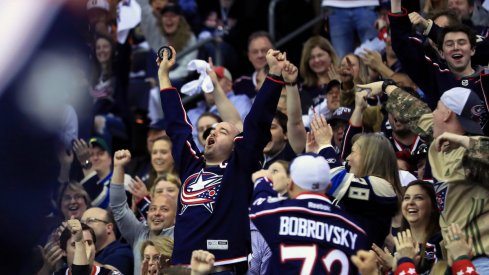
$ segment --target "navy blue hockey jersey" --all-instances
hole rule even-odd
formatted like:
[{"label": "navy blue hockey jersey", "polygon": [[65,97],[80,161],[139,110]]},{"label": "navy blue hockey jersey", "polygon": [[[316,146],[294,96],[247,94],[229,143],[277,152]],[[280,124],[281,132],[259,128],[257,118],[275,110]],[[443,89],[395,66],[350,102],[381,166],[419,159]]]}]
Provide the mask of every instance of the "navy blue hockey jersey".
[{"label": "navy blue hockey jersey", "polygon": [[272,250],[272,256],[267,273],[272,274],[358,274],[358,270],[349,259],[353,255],[360,249],[368,250],[370,247],[366,233],[359,225],[342,210],[335,207],[327,197],[316,193],[302,193],[294,199],[273,198],[271,183],[264,178],[260,178],[257,182],[253,196],[253,202],[250,213],[250,218],[262,234]]},{"label": "navy blue hockey jersey", "polygon": [[190,264],[192,250],[201,249],[208,250],[216,256],[216,265],[229,264],[246,261],[251,250],[250,241],[250,229],[248,215],[248,208],[250,203],[253,187],[250,179],[253,172],[261,168],[260,163],[263,149],[270,138],[270,127],[278,102],[283,82],[267,77],[261,89],[256,98],[250,111],[244,122],[242,135],[235,138],[235,146],[233,152],[228,160],[216,166],[206,166],[205,160],[194,143],[192,135],[192,127],[186,115],[177,91],[173,89],[166,89],[161,92],[161,99],[167,125],[166,131],[173,143],[172,153],[182,182],[178,204],[174,237],[174,247],[172,259],[174,264]]}]

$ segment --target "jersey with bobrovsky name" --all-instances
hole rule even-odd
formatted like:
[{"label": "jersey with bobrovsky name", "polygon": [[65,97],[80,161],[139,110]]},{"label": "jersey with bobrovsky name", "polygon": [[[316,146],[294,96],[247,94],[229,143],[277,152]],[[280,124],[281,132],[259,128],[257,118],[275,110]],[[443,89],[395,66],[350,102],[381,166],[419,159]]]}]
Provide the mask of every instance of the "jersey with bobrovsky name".
[{"label": "jersey with bobrovsky name", "polygon": [[272,256],[267,273],[272,274],[358,274],[358,270],[349,259],[360,249],[369,249],[369,242],[365,231],[350,217],[342,210],[334,206],[328,198],[320,194],[314,193],[302,193],[294,199],[273,198],[273,192],[270,182],[265,178],[259,178],[257,182],[253,196],[253,201],[250,212],[250,218],[262,234],[272,250]]},{"label": "jersey with bobrovsky name", "polygon": [[178,202],[174,238],[174,248],[172,258],[173,264],[190,264],[192,250],[202,249],[207,250],[214,254],[216,260],[215,265],[223,265],[247,261],[247,256],[250,252],[250,230],[248,213],[253,187],[251,180],[251,174],[261,168],[260,163],[263,149],[270,138],[270,128],[282,88],[283,82],[267,77],[243,125],[243,133],[234,139],[234,149],[229,159],[219,165],[213,166],[206,166],[205,160],[194,143],[192,135],[192,127],[187,117],[177,91],[173,88],[161,90],[161,101],[167,124],[166,131],[172,141],[172,154],[182,182]]}]

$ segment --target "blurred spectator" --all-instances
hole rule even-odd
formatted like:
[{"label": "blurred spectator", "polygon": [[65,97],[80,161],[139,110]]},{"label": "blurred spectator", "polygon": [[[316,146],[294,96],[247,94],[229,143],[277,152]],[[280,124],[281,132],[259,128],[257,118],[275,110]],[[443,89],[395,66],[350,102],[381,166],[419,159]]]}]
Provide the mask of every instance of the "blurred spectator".
[{"label": "blurred spectator", "polygon": [[[196,43],[196,39],[182,13],[180,6],[176,4],[168,3],[161,11],[161,22],[163,35],[167,41],[167,43],[160,42],[159,47],[167,44],[171,45],[179,52],[180,52],[192,46]],[[188,75],[187,64],[192,60],[197,58],[197,49],[179,58],[178,65],[174,67],[170,73],[170,78],[175,81],[181,81]],[[156,51],[159,49],[152,49]]]},{"label": "blurred spectator", "polygon": [[141,29],[147,42],[152,49],[156,53],[159,48],[164,45],[168,44],[166,37],[161,34],[161,10],[165,7],[167,3],[172,2],[169,0],[136,0],[141,7]]},{"label": "blurred spectator", "polygon": [[447,7],[447,0],[424,0],[424,4],[421,11],[423,15],[429,15],[434,14],[441,11],[445,10]]},{"label": "blurred spectator", "polygon": [[110,5],[108,0],[92,0],[87,2],[87,6],[86,6],[89,28],[91,35],[90,39],[94,37],[98,34],[99,35],[105,35],[110,37],[114,30],[111,26]]},{"label": "blurred spectator", "polygon": [[339,80],[341,83],[340,106],[346,107],[353,108],[355,104],[355,85],[366,83],[368,82],[368,69],[365,65],[360,57],[356,55],[350,53],[345,56],[341,59],[339,72]]},{"label": "blurred spectator", "polygon": [[133,271],[133,265],[134,261],[130,245],[121,243],[117,238],[116,234],[117,228],[111,212],[97,207],[93,207],[86,210],[80,220],[82,223],[86,224],[93,229],[96,238],[95,249],[96,252],[95,257],[95,261],[101,264],[112,266],[124,274],[130,275]]},{"label": "blurred spectator", "polygon": [[489,12],[481,7],[481,1],[475,0],[448,0],[448,9],[455,12],[459,20],[464,24],[470,27],[478,34],[482,34],[481,32],[487,33],[487,30],[489,26],[489,20],[488,18]]},{"label": "blurred spectator", "polygon": [[58,198],[57,202],[57,206],[63,216],[64,220],[67,220],[73,217],[77,219],[80,219],[87,208],[91,206],[91,202],[90,198],[88,194],[83,187],[83,186],[75,182],[71,182],[64,185],[61,189]]},{"label": "blurred spectator", "polygon": [[[232,105],[239,114],[240,120],[244,120],[250,109],[252,102],[246,95],[240,94],[236,94],[233,90],[233,79],[231,73],[225,67],[219,66],[213,68],[216,76],[217,84],[218,84]],[[226,113],[221,114],[219,110],[223,111],[223,108],[216,104],[215,94],[216,92],[204,93],[204,101],[198,102],[195,108],[188,110],[187,114],[192,125],[198,125],[198,121],[202,114],[206,112],[213,113],[226,119]],[[197,142],[198,129],[193,130],[194,140]],[[210,78],[213,79],[213,74]],[[214,88],[218,90],[218,87]]]},{"label": "blurred spectator", "polygon": [[111,152],[106,142],[101,137],[94,137],[89,140],[89,145],[82,140],[77,140],[74,144],[74,150],[79,161],[82,166],[84,174],[84,178],[82,179],[81,183],[89,195],[92,201],[92,206],[97,206],[104,209],[108,207],[109,201],[109,185],[112,175],[112,168],[111,170],[112,163]]},{"label": "blurred spectator", "polygon": [[305,126],[309,127],[314,115],[319,114],[324,115],[327,121],[332,118],[335,114],[340,115],[344,113],[348,113],[351,114],[351,109],[347,107],[340,107],[340,91],[341,83],[337,80],[333,78],[326,86],[324,90],[325,92],[324,98],[314,105],[309,109],[307,117],[305,115],[303,118]]},{"label": "blurred spectator", "polygon": [[267,64],[266,59],[266,55],[269,49],[273,48],[273,42],[270,36],[267,32],[262,31],[258,31],[250,35],[248,39],[248,46],[247,53],[248,59],[253,66],[254,72],[249,76],[242,76],[235,80],[233,87],[234,92],[237,94],[245,94],[251,99],[255,97],[257,92],[260,88],[265,78],[266,74],[264,69]]}]

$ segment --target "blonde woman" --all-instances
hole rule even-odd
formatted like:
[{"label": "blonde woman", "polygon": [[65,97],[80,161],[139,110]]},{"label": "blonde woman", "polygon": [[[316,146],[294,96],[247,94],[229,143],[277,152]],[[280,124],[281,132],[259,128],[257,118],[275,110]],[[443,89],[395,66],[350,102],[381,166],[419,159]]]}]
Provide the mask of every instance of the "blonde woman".
[{"label": "blonde woman", "polygon": [[[326,158],[332,168],[330,173],[332,185],[327,193],[335,198],[336,203],[343,209],[362,223],[371,241],[381,246],[390,231],[392,219],[398,212],[400,199],[402,194],[396,156],[394,151],[388,139],[380,134],[362,134],[362,116],[367,104],[364,98],[366,91],[358,92],[357,104],[352,116],[342,144],[342,151],[347,155],[346,159],[349,170],[344,166],[340,166],[340,162],[334,162],[329,159],[336,160],[336,154],[331,144],[332,130],[323,117],[317,117],[312,124],[312,131],[319,149],[319,154]],[[349,147],[353,140],[353,146]]]}]

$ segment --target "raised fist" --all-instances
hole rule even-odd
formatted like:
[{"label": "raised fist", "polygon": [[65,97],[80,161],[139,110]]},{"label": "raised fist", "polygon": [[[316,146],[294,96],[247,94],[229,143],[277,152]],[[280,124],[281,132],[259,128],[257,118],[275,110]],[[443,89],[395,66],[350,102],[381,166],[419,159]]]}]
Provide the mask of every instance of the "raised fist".
[{"label": "raised fist", "polygon": [[131,159],[131,154],[129,150],[119,150],[115,152],[114,157],[114,166],[125,166]]}]

